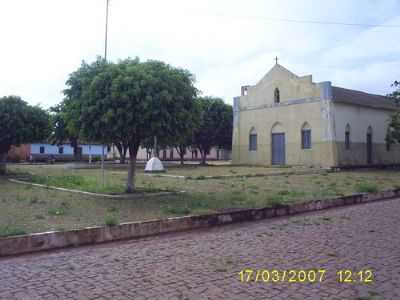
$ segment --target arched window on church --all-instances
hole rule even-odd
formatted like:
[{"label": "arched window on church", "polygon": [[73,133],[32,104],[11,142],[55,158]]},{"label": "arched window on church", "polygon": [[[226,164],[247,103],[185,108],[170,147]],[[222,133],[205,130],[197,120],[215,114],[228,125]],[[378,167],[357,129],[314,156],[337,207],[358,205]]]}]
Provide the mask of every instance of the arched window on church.
[{"label": "arched window on church", "polygon": [[275,88],[274,95],[274,103],[280,103],[280,92],[278,88]]},{"label": "arched window on church", "polygon": [[302,149],[310,149],[312,148],[311,135],[311,129],[310,125],[306,122],[302,127],[301,132],[301,139]]},{"label": "arched window on church", "polygon": [[350,125],[348,124],[346,125],[345,134],[345,149],[348,150],[350,149]]},{"label": "arched window on church", "polygon": [[257,151],[257,133],[254,127],[250,130],[249,139],[249,151]]}]

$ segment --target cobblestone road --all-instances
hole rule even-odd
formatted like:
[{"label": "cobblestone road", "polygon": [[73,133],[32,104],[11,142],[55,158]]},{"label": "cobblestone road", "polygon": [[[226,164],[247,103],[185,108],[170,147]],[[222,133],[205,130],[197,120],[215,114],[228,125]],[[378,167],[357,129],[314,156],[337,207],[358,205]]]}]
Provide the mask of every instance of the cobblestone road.
[{"label": "cobblestone road", "polygon": [[[400,300],[400,199],[336,209],[316,213],[250,223],[237,224],[208,230],[166,235],[159,237],[44,253],[0,260],[0,299],[216,299],[385,299]],[[322,283],[240,283],[238,273],[242,268],[287,270],[294,269],[327,269],[326,278]],[[374,273],[374,284],[336,283],[336,271],[342,269],[360,270],[372,269]]]}]

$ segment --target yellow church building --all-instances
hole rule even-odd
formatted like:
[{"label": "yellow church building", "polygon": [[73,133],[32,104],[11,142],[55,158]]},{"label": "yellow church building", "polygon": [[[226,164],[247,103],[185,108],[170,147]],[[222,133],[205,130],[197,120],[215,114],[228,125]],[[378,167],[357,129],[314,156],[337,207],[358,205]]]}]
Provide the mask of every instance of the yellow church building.
[{"label": "yellow church building", "polygon": [[313,83],[311,75],[303,76],[297,76],[277,63],[255,86],[243,86],[241,90],[241,97],[234,97],[234,116],[232,158],[233,163],[242,164],[273,165],[302,165],[328,167],[355,165],[382,164],[400,163],[400,145],[388,145],[385,140],[390,116],[398,109],[395,104],[383,96],[332,86],[331,82]]}]

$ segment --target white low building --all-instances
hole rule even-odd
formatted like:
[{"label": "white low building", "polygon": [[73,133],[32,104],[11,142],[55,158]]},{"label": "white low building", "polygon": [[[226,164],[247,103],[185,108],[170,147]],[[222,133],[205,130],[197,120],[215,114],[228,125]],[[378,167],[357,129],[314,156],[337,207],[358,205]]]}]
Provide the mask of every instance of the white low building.
[{"label": "white low building", "polygon": [[[38,143],[36,144],[30,144],[28,150],[28,154],[29,160],[34,161],[53,159],[66,161],[74,159],[74,151],[73,147],[69,144],[54,145],[50,144],[42,143]],[[102,148],[103,146],[98,144],[79,144],[77,156],[79,160],[88,160],[91,155],[92,159],[101,157],[103,149]],[[104,145],[104,153],[107,153],[107,147]]]},{"label": "white low building", "polygon": [[[216,148],[215,147],[210,150],[210,152],[207,156],[207,160],[231,160],[231,150]],[[165,161],[176,161],[180,160],[180,156],[175,148],[167,148],[165,149],[160,149],[158,156],[160,160]],[[201,161],[201,156],[199,149],[194,149],[188,148],[184,157],[185,161]],[[146,161],[152,157],[152,153],[147,151],[146,148],[140,147],[137,156],[137,160]],[[107,154],[107,159],[113,159],[118,160],[120,156],[117,147],[114,145],[109,148],[110,151]],[[127,152],[126,158],[129,158],[129,152]]]}]

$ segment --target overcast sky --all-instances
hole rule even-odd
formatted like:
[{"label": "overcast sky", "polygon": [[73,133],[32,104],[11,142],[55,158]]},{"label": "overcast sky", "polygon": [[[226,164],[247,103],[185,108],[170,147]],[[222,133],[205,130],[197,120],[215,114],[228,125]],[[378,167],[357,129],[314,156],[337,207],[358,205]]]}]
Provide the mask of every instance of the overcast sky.
[{"label": "overcast sky", "polygon": [[[114,61],[128,57],[139,57],[143,60],[150,59],[162,60],[172,65],[188,69],[194,74],[197,80],[196,85],[205,95],[220,96],[228,103],[232,103],[232,97],[237,96],[242,85],[255,84],[273,65],[275,56],[279,56],[279,63],[298,75],[313,74],[313,81],[332,81],[334,85],[383,94],[390,92],[392,81],[400,79],[400,0],[337,0],[333,1],[301,0],[248,0],[244,1],[224,0],[170,0],[166,1],[110,0],[109,59]],[[18,95],[32,104],[40,104],[47,108],[61,101],[65,82],[69,74],[78,68],[82,60],[90,62],[104,53],[105,0],[0,0],[0,96]],[[348,26],[287,22],[278,19],[371,24],[379,24],[387,27]]]}]

